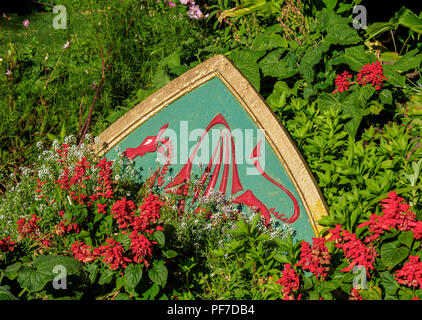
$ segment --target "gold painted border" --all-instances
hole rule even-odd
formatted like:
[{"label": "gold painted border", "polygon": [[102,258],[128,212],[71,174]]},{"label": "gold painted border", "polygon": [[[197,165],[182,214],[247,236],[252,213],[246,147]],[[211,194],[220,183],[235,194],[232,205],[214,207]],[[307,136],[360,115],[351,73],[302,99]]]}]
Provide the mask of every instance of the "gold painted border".
[{"label": "gold painted border", "polygon": [[264,130],[267,140],[292,181],[302,201],[314,232],[318,236],[322,228],[317,222],[323,215],[328,215],[329,211],[316,182],[312,175],[310,170],[293,141],[281,123],[259,94],[235,66],[223,55],[218,55],[204,62],[188,71],[149,96],[120,118],[99,135],[100,141],[94,148],[101,157],[110,150],[142,124],[174,101],[198,87],[214,77],[218,77],[222,81],[248,113],[259,128]]}]

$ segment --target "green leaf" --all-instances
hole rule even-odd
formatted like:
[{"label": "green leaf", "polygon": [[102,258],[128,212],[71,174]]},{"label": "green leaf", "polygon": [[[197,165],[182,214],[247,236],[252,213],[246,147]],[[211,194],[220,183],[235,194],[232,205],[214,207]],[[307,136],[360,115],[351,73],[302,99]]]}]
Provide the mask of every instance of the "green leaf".
[{"label": "green leaf", "polygon": [[366,100],[370,99],[373,94],[374,94],[376,90],[373,86],[366,85],[359,88],[359,96],[365,100]]},{"label": "green leaf", "polygon": [[394,86],[400,87],[404,87],[406,78],[398,73],[393,65],[389,64],[384,64],[383,67],[384,74],[387,78],[387,80],[386,81]]},{"label": "green leaf", "polygon": [[20,262],[17,262],[5,268],[4,272],[6,276],[7,277],[11,280],[14,280],[18,275],[19,270],[21,269],[22,265]]},{"label": "green leaf", "polygon": [[163,252],[164,257],[168,259],[171,259],[177,256],[179,254],[176,251],[172,250],[167,250]]},{"label": "green leaf", "polygon": [[315,72],[314,70],[314,66],[319,63],[321,59],[323,54],[329,49],[329,44],[323,41],[321,44],[314,48],[309,49],[305,54],[300,61],[299,68],[300,73],[302,74],[305,80],[308,84],[312,84]]},{"label": "green leaf", "polygon": [[89,275],[89,279],[92,285],[94,283],[97,277],[97,276],[99,269],[99,268],[97,264],[89,264],[87,268]]},{"label": "green leaf", "polygon": [[395,29],[398,25],[396,23],[388,22],[375,22],[367,27],[365,30],[366,31],[368,40],[381,34],[388,31]]},{"label": "green leaf", "polygon": [[380,93],[379,98],[380,96],[380,99],[383,104],[387,104],[391,105],[393,103],[393,99],[391,91],[388,89],[383,89]]},{"label": "green leaf", "polygon": [[385,266],[386,266],[391,269],[401,262],[409,256],[410,250],[404,246],[400,246],[400,242],[398,241],[394,241],[392,242],[386,243],[382,246],[380,251],[381,257],[381,259]]},{"label": "green leaf", "polygon": [[404,232],[399,235],[398,240],[401,244],[403,244],[410,249],[411,249],[412,244],[414,239],[414,235],[412,231],[406,231],[408,232]]},{"label": "green leaf", "polygon": [[265,53],[265,51],[242,50],[234,52],[230,55],[230,59],[232,60],[234,64],[243,74],[247,78],[257,91],[261,90],[260,89],[260,76],[259,67],[257,63],[257,60],[262,57]]},{"label": "green leaf", "polygon": [[339,24],[332,26],[328,29],[326,38],[324,39],[331,44],[338,45],[350,45],[360,43],[362,40],[358,34],[357,30],[351,27],[346,24]]},{"label": "green leaf", "polygon": [[20,300],[12,294],[9,290],[10,288],[7,286],[0,286],[0,301],[3,300]]},{"label": "green leaf", "polygon": [[270,50],[281,47],[284,48],[288,47],[288,41],[279,34],[267,34],[261,33],[255,38],[253,42],[253,46],[254,50]]},{"label": "green leaf", "polygon": [[279,77],[281,77],[286,74],[286,70],[288,69],[288,63],[285,61],[280,59],[281,56],[285,50],[283,49],[278,49],[269,53],[263,58],[260,60],[259,65],[261,69],[264,76]]},{"label": "green leaf", "polygon": [[286,255],[276,254],[274,257],[277,261],[284,264],[286,263],[291,264],[291,261]]},{"label": "green leaf", "polygon": [[325,5],[328,8],[332,10],[334,10],[334,8],[335,8],[337,4],[337,0],[322,0],[322,1]]},{"label": "green leaf", "polygon": [[72,257],[66,256],[45,255],[47,256],[39,256],[33,261],[33,265],[39,272],[48,276],[55,276],[55,273],[53,273],[53,269],[57,266],[65,266],[67,275],[82,275],[84,268],[81,262]]},{"label": "green leaf", "polygon": [[46,278],[46,276],[29,266],[23,266],[19,271],[19,273],[17,279],[18,282],[22,288],[26,288],[30,292],[34,292],[41,291],[47,283],[50,280]]},{"label": "green leaf", "polygon": [[387,271],[381,273],[381,282],[385,290],[386,294],[394,296],[399,288],[400,287],[393,275]]},{"label": "green leaf", "polygon": [[363,113],[359,103],[358,96],[358,92],[351,92],[346,98],[342,104],[343,113],[351,116],[351,120],[345,124],[344,128],[346,132],[348,132],[350,136],[354,138],[356,134],[358,128],[363,117]]},{"label": "green leaf", "polygon": [[356,46],[350,47],[345,49],[343,59],[344,57],[344,63],[346,63],[350,68],[352,70],[357,72],[361,70],[364,65],[372,63],[376,61],[376,59],[374,55],[373,54],[369,54],[365,52],[365,47],[362,45],[358,45],[360,46]]},{"label": "green leaf", "polygon": [[164,246],[165,242],[165,236],[163,232],[161,231],[155,231],[153,235],[153,240],[155,240],[158,244],[160,247]]},{"label": "green leaf", "polygon": [[114,273],[113,272],[113,271],[107,268],[108,269],[105,269],[103,273],[102,273],[98,282],[101,285],[107,284],[111,282],[113,278]]},{"label": "green leaf", "polygon": [[341,108],[341,104],[333,94],[323,93],[321,93],[318,98],[317,101],[318,107],[321,111],[330,110],[328,109],[333,108],[336,110],[340,108]]},{"label": "green leaf", "polygon": [[159,287],[155,282],[149,289],[144,292],[142,298],[148,300],[146,299],[151,300],[155,298],[155,297],[159,292]]},{"label": "green leaf", "polygon": [[407,9],[405,9],[399,18],[399,23],[404,26],[418,33],[422,34],[422,19],[418,18],[411,10]]},{"label": "green leaf", "polygon": [[132,295],[132,292],[139,283],[142,278],[143,273],[142,269],[142,265],[138,264],[134,265],[130,265],[125,269],[124,274],[124,286],[127,292],[131,293]]},{"label": "green leaf", "polygon": [[408,71],[415,68],[419,67],[422,61],[422,53],[420,54],[416,54],[420,51],[418,49],[414,49],[414,50],[409,51],[406,55],[402,56],[399,60],[395,62],[393,66],[395,70],[401,73]]},{"label": "green leaf", "polygon": [[149,270],[148,275],[151,280],[155,283],[162,287],[164,287],[166,283],[168,275],[168,271],[166,266],[165,266],[163,261],[158,261],[160,262],[154,262],[153,267]]}]

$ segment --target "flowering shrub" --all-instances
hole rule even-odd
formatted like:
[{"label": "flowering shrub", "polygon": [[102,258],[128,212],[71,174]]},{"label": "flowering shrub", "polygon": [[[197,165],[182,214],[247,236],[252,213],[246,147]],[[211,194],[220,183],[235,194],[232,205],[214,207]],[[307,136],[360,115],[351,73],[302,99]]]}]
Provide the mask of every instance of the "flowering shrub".
[{"label": "flowering shrub", "polygon": [[[119,165],[105,159],[95,161],[92,155],[90,161],[82,151],[78,160],[74,156],[75,152],[69,144],[63,143],[55,152],[54,160],[57,164],[55,172],[51,175],[53,167],[41,167],[50,172],[48,178],[38,170],[38,178],[32,177],[33,197],[38,206],[32,206],[31,214],[20,218],[16,221],[15,234],[0,239],[0,266],[6,266],[4,273],[11,282],[14,287],[18,286],[27,291],[28,298],[34,295],[46,298],[54,297],[57,293],[48,286],[52,269],[56,265],[63,265],[63,258],[69,259],[64,266],[71,269],[75,267],[85,271],[78,274],[77,283],[66,291],[70,296],[81,296],[83,287],[90,283],[97,291],[111,290],[113,294],[103,297],[136,297],[154,287],[152,297],[158,294],[165,285],[168,273],[163,256],[171,257],[169,253],[164,250],[165,238],[160,218],[161,207],[165,204],[158,195],[150,193],[137,204],[133,200],[121,195],[121,191],[116,185],[118,175],[114,171],[119,169]],[[49,262],[51,269],[48,277],[37,268],[38,260],[46,257],[57,257]],[[148,279],[141,279],[144,271],[148,271]],[[27,266],[22,265],[23,261],[33,261]],[[24,268],[30,268],[26,274]],[[26,183],[24,178],[21,184]]]},{"label": "flowering shrub", "polygon": [[[267,295],[280,295],[284,299],[348,299],[353,300],[380,299],[419,299],[422,295],[422,264],[419,260],[422,253],[419,229],[420,221],[416,219],[408,204],[394,192],[390,192],[387,198],[381,201],[382,215],[373,214],[367,221],[358,225],[356,232],[352,232],[337,224],[334,229],[329,229],[326,238],[313,238],[312,246],[305,241],[300,242],[295,245],[288,241],[280,241],[279,246],[288,254],[276,257],[279,261],[284,263],[284,268],[279,279],[272,282],[272,286],[268,286]],[[360,284],[356,279],[364,279]],[[294,263],[297,256],[299,261]],[[361,274],[356,273],[359,268]],[[307,270],[312,274],[305,274]]]}]

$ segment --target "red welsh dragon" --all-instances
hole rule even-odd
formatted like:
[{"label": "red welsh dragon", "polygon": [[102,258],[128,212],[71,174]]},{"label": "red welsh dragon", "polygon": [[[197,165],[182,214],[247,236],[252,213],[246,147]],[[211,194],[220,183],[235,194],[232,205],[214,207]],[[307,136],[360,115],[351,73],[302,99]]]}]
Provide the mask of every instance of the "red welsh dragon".
[{"label": "red welsh dragon", "polygon": [[[211,129],[218,125],[222,125],[228,130],[221,131],[217,144],[206,168],[201,176],[199,185],[203,187],[196,189],[192,202],[196,201],[200,194],[203,192],[203,197],[209,195],[212,189],[217,190],[226,195],[229,175],[230,165],[229,153],[231,147],[232,163],[232,175],[231,194],[234,198],[235,203],[242,204],[259,211],[264,216],[266,225],[270,223],[271,214],[282,221],[290,224],[294,222],[299,218],[300,210],[297,200],[291,192],[281,184],[269,176],[262,168],[259,162],[261,156],[260,147],[261,141],[256,145],[250,157],[259,173],[266,179],[286,193],[293,203],[294,211],[290,218],[284,217],[287,215],[275,211],[275,208],[268,209],[255,195],[251,190],[244,190],[239,178],[235,156],[235,145],[230,128],[225,119],[221,114],[217,114],[206,128],[200,139],[183,167],[174,178],[174,179],[163,188],[168,192],[179,194],[187,195],[188,189],[188,183],[191,177],[192,165],[199,148],[204,138]],[[148,153],[155,152],[162,154],[165,160],[163,167],[156,170],[150,180],[153,184],[157,183],[158,186],[162,186],[164,182],[164,176],[167,172],[172,159],[173,147],[168,137],[162,138],[163,133],[168,128],[168,123],[161,128],[156,136],[148,136],[137,148],[128,148],[123,152],[128,158],[133,159],[138,156],[141,157]],[[222,179],[217,186],[221,165],[223,165]],[[216,163],[216,157],[219,150],[219,161]],[[209,183],[205,185],[206,179],[211,177]],[[225,147],[225,158],[223,162],[223,151]],[[181,209],[184,210],[184,203]]]}]

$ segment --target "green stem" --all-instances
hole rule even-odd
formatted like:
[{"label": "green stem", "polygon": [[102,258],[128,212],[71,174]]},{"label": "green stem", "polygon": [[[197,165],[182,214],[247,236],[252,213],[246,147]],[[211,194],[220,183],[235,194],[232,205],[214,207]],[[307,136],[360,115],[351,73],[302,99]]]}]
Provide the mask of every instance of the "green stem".
[{"label": "green stem", "polygon": [[27,290],[27,288],[25,288],[19,293],[18,298],[20,298]]}]

